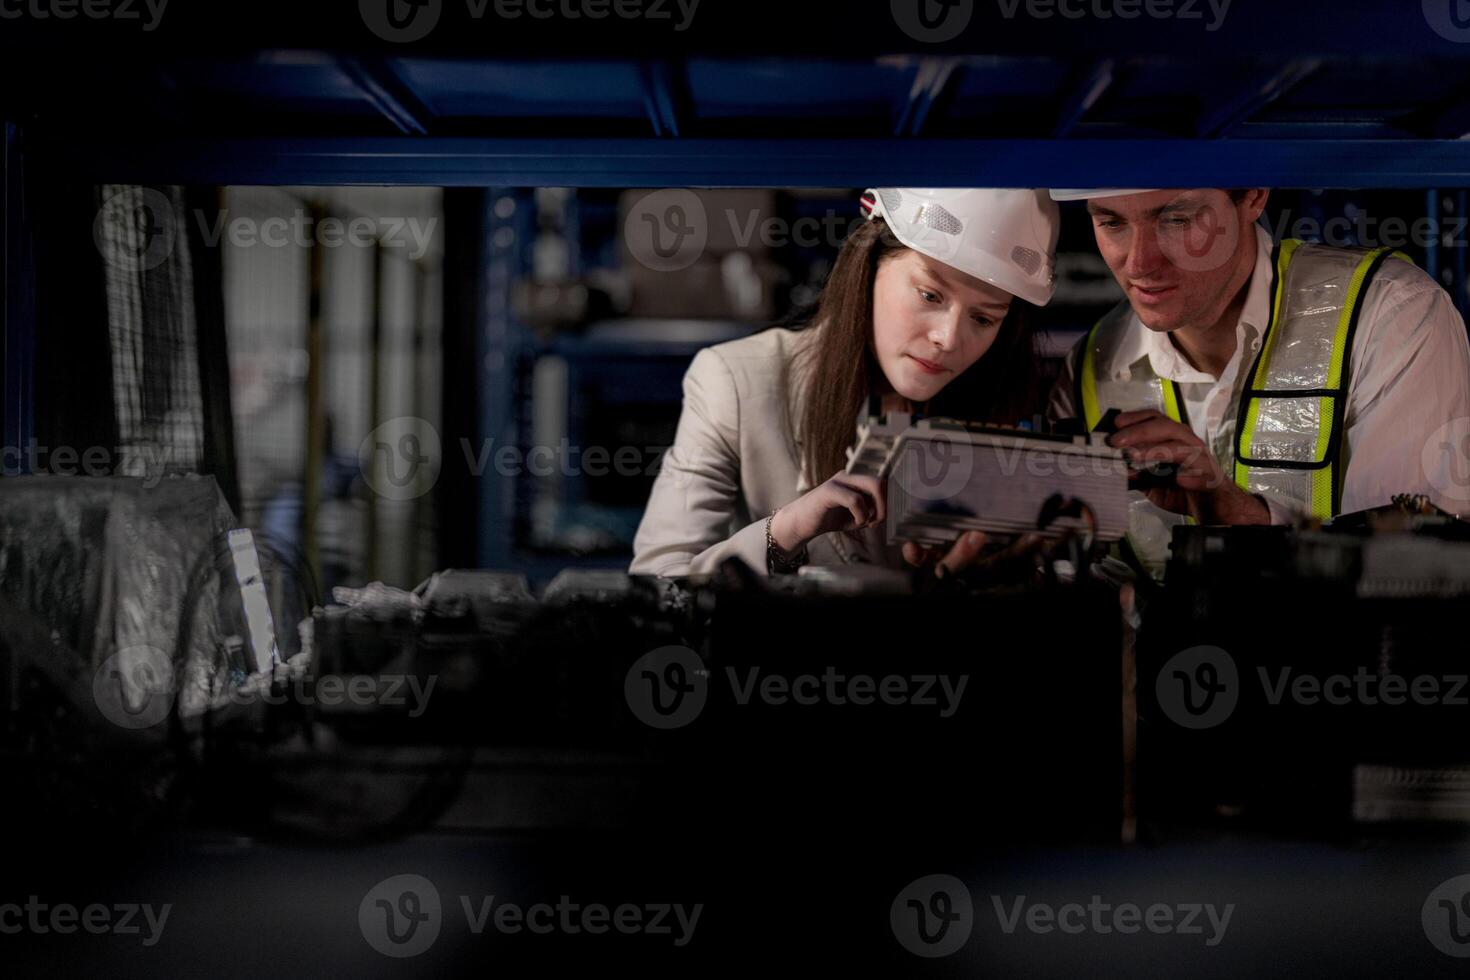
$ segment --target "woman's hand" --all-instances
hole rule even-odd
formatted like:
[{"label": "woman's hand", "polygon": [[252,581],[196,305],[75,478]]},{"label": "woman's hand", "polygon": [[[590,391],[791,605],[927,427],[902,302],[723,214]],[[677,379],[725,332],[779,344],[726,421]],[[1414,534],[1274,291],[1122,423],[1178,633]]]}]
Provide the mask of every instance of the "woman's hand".
[{"label": "woman's hand", "polygon": [[874,477],[839,473],[794,501],[778,509],[771,525],[771,535],[777,546],[789,554],[797,551],[808,542],[825,532],[857,530],[880,524],[887,518],[883,482]]},{"label": "woman's hand", "polygon": [[1013,563],[1018,567],[1034,561],[1034,555],[1040,551],[1045,543],[1045,538],[1039,534],[1021,535],[1005,549],[981,560],[980,556],[988,540],[986,533],[979,531],[967,531],[946,551],[940,546],[924,546],[914,542],[906,542],[902,549],[903,556],[911,565],[922,567],[933,564],[936,577],[947,577],[974,567],[996,568]]}]

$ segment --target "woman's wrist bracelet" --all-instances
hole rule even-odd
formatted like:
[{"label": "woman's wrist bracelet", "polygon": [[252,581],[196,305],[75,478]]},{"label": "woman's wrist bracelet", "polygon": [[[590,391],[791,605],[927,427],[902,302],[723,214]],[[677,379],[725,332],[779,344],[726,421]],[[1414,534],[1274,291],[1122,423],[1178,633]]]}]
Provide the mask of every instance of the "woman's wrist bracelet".
[{"label": "woman's wrist bracelet", "polygon": [[794,572],[808,561],[808,555],[805,544],[794,554],[789,555],[781,549],[774,539],[772,532],[772,525],[775,515],[779,508],[775,508],[766,520],[765,532],[767,551],[767,572],[773,574],[788,574]]}]

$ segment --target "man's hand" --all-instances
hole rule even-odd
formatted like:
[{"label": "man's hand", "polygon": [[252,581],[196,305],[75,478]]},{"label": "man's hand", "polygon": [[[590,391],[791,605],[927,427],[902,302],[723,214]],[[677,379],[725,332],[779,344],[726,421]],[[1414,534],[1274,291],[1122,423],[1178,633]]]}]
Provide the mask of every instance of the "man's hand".
[{"label": "man's hand", "polygon": [[[1109,445],[1126,451],[1131,460],[1142,463],[1171,463],[1179,468],[1167,485],[1152,487],[1144,491],[1149,500],[1162,509],[1192,516],[1201,524],[1270,524],[1270,510],[1262,500],[1237,486],[1222,470],[1209,448],[1187,427],[1154,410],[1121,412],[1116,419],[1117,430],[1108,437]],[[1137,480],[1137,474],[1130,474],[1130,482]]]}]

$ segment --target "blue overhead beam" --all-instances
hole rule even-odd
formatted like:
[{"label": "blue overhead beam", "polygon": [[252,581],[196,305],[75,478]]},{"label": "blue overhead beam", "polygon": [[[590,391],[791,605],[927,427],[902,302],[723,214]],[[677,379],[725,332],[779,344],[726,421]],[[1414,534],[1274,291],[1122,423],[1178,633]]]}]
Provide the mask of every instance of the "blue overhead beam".
[{"label": "blue overhead beam", "polygon": [[1205,107],[1201,112],[1196,124],[1196,134],[1205,138],[1224,136],[1294,88],[1321,68],[1322,59],[1297,59],[1277,69],[1262,74],[1242,90],[1226,92],[1224,97]]},{"label": "blue overhead beam", "polygon": [[1079,82],[1068,95],[1059,114],[1052,134],[1058,138],[1067,136],[1076,125],[1114,83],[1116,66],[1113,59],[1102,59],[1092,63],[1082,76]]},{"label": "blue overhead beam", "polygon": [[341,67],[378,111],[404,135],[423,135],[427,133],[428,111],[395,73],[378,59],[342,55],[338,60]]},{"label": "blue overhead beam", "polygon": [[963,71],[961,58],[924,58],[919,61],[911,87],[897,119],[894,132],[895,136],[917,136],[921,134],[930,114],[948,91],[952,91]]},{"label": "blue overhead beam", "polygon": [[681,64],[677,66],[665,61],[643,62],[639,67],[645,107],[653,127],[654,135],[660,137],[677,137],[681,135],[683,124],[688,115],[689,101],[687,76]]},{"label": "blue overhead beam", "polygon": [[85,181],[244,184],[375,184],[461,186],[683,187],[1018,186],[1268,186],[1323,188],[1409,188],[1470,186],[1470,140],[924,140],[898,139],[811,140],[403,138],[236,139],[57,141],[34,146],[48,167]]}]

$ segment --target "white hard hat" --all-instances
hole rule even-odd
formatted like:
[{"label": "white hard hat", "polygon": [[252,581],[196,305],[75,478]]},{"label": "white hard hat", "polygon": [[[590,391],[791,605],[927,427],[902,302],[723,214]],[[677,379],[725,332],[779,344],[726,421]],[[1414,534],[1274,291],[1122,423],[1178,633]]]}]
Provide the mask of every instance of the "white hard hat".
[{"label": "white hard hat", "polygon": [[902,244],[968,274],[995,285],[1037,306],[1045,305],[1053,297],[1055,273],[1054,261],[1059,232],[1059,210],[1043,191],[1028,189],[950,188],[878,188],[865,191],[862,207],[869,218],[881,216]]},{"label": "white hard hat", "polygon": [[1127,189],[1105,188],[1073,188],[1069,189],[1050,189],[1050,198],[1055,201],[1071,201],[1084,200],[1092,198],[1103,198],[1152,192],[1160,189]]}]

